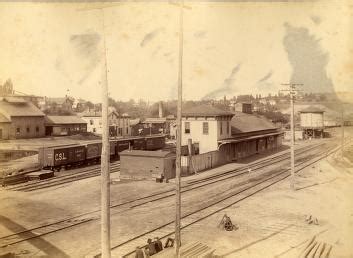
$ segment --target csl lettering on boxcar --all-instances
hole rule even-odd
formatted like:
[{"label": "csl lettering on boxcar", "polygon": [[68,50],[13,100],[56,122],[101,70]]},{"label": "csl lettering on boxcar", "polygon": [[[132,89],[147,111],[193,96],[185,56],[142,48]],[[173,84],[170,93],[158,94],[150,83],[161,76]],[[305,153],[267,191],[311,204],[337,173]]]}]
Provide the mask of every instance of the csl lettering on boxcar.
[{"label": "csl lettering on boxcar", "polygon": [[65,153],[57,153],[55,154],[55,158],[56,162],[58,160],[66,160],[67,158],[65,155]]}]

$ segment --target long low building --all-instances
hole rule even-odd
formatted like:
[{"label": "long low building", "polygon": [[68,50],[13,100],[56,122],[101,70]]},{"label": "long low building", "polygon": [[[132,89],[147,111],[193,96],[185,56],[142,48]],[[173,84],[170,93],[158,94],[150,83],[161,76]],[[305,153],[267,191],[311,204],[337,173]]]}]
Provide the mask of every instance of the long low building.
[{"label": "long low building", "polygon": [[79,117],[75,116],[47,116],[45,120],[46,135],[49,136],[61,136],[78,134],[87,132],[87,122],[85,121]]}]

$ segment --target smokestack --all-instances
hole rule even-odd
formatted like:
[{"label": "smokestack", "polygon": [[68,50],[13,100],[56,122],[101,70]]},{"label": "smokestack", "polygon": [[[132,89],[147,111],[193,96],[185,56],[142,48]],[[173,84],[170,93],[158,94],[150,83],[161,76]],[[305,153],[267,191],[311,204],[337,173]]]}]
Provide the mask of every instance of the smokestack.
[{"label": "smokestack", "polygon": [[159,102],[159,118],[162,118],[163,116],[162,102]]}]

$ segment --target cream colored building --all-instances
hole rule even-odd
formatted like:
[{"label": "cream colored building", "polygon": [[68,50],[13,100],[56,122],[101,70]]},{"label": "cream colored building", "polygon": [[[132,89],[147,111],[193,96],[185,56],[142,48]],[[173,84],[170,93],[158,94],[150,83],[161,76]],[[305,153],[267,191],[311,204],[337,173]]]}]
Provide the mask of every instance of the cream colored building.
[{"label": "cream colored building", "polygon": [[208,152],[218,150],[218,141],[226,139],[231,138],[231,124],[230,122],[234,114],[230,112],[222,110],[212,106],[202,105],[183,111],[182,122],[182,145],[188,145],[188,139],[192,139],[192,143],[198,143],[199,147],[200,154]]},{"label": "cream colored building", "polygon": [[[109,127],[109,135],[112,137],[116,137],[129,136],[131,135],[130,118],[127,114],[123,114],[121,115],[114,111],[113,111],[108,114]],[[82,119],[86,121],[87,123],[87,132],[91,132],[100,135],[102,134],[103,127],[102,126],[102,119],[101,112],[87,112],[82,115]]]}]

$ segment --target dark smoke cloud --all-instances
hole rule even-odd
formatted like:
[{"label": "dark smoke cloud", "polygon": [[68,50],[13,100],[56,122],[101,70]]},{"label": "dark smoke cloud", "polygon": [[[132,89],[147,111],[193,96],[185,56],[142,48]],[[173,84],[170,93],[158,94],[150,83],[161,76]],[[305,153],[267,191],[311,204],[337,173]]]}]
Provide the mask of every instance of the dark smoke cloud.
[{"label": "dark smoke cloud", "polygon": [[144,47],[151,41],[160,33],[163,31],[163,28],[159,28],[155,30],[153,30],[153,31],[146,34],[140,43],[140,46],[143,47]]},{"label": "dark smoke cloud", "polygon": [[100,36],[96,33],[89,33],[85,34],[72,35],[70,38],[70,42],[74,49],[74,52],[77,56],[82,62],[83,70],[83,74],[78,83],[82,84],[96,67],[100,60],[100,52],[98,47],[100,40]]},{"label": "dark smoke cloud", "polygon": [[271,70],[269,73],[268,73],[262,78],[257,82],[259,83],[264,82],[268,80],[270,78],[271,78],[273,73],[272,72]]},{"label": "dark smoke cloud", "polygon": [[236,74],[237,74],[240,69],[241,65],[242,64],[239,64],[233,68],[230,74],[224,81],[222,87],[219,88],[205,95],[202,99],[202,100],[213,99],[222,96],[226,94],[231,94],[233,91],[232,87],[234,83]]},{"label": "dark smoke cloud", "polygon": [[287,23],[285,23],[286,34],[283,40],[284,47],[287,52],[289,61],[293,70],[290,81],[293,83],[304,83],[303,90],[307,92],[333,92],[334,90],[332,80],[327,76],[326,69],[329,58],[329,54],[323,51],[320,44],[320,39],[317,39],[314,35],[310,34],[307,28],[299,27],[294,27]]}]

